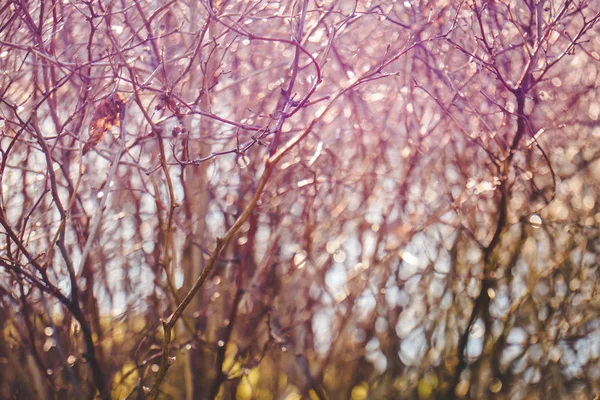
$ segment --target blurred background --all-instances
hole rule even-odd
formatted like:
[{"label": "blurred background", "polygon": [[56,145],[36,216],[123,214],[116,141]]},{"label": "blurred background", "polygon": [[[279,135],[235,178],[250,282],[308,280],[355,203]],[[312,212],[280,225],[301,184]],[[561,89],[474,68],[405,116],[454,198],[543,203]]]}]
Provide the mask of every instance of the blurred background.
[{"label": "blurred background", "polygon": [[[11,0],[0,4],[0,399],[139,399],[147,397],[165,399],[593,399],[600,391],[600,204],[600,4],[593,0],[232,1],[204,0],[97,1]],[[175,311],[204,270],[204,279],[167,338],[161,323]]]}]

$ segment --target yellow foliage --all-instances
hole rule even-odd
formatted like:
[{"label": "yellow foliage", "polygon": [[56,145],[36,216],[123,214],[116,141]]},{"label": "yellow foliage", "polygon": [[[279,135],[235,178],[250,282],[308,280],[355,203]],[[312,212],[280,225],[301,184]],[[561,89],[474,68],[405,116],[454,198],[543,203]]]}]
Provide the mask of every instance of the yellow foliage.
[{"label": "yellow foliage", "polygon": [[240,377],[243,372],[242,364],[240,361],[236,361],[231,367],[228,372],[228,378],[231,379],[235,378]]},{"label": "yellow foliage", "polygon": [[433,392],[437,387],[439,383],[439,380],[436,374],[429,372],[431,373],[426,373],[424,377],[418,382],[417,386],[417,390],[419,399],[425,400],[430,398]]},{"label": "yellow foliage", "polygon": [[112,389],[111,398],[116,399],[123,399],[131,393],[137,385],[139,380],[139,376],[138,371],[136,366],[134,362],[129,362],[124,364],[122,368],[115,374],[113,381]]},{"label": "yellow foliage", "polygon": [[290,386],[289,392],[284,399],[285,400],[302,400],[302,396],[298,390],[295,386]]},{"label": "yellow foliage", "polygon": [[364,382],[362,382],[354,387],[352,390],[351,395],[351,399],[354,400],[363,400],[367,399],[368,395],[369,387],[368,383]]},{"label": "yellow foliage", "polygon": [[240,382],[237,387],[236,394],[236,400],[248,400],[252,399],[253,392],[252,387],[252,386],[245,375],[240,381]]},{"label": "yellow foliage", "polygon": [[429,399],[433,391],[433,387],[431,385],[427,380],[423,379],[421,379],[418,383],[417,387],[418,395],[419,399],[426,400],[424,399]]},{"label": "yellow foliage", "polygon": [[252,386],[257,386],[257,385],[259,381],[260,373],[259,375],[258,367],[256,368],[254,368],[248,372],[247,377],[247,378],[249,382]]}]

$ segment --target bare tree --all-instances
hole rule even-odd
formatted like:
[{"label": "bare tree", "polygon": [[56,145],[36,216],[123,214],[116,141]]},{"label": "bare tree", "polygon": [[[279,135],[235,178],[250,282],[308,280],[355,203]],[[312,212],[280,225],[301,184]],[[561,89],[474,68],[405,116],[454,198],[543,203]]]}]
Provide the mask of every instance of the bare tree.
[{"label": "bare tree", "polygon": [[0,366],[0,398],[200,398],[205,399],[372,398],[408,399],[491,398],[592,398],[600,392],[599,244],[600,136],[600,76],[599,5],[593,0],[406,1],[402,2],[308,1],[9,1],[0,5],[0,181]]}]

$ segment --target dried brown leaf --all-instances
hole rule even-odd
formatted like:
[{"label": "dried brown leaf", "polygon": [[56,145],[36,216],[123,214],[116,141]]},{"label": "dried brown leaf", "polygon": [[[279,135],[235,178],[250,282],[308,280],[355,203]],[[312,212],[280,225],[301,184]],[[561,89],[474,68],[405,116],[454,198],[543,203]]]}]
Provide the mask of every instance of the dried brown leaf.
[{"label": "dried brown leaf", "polygon": [[93,115],[90,125],[89,134],[89,138],[83,149],[83,155],[102,140],[108,130],[109,130],[114,126],[120,126],[120,111],[124,102],[123,97],[117,93],[112,93],[105,99],[100,102]]}]

